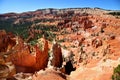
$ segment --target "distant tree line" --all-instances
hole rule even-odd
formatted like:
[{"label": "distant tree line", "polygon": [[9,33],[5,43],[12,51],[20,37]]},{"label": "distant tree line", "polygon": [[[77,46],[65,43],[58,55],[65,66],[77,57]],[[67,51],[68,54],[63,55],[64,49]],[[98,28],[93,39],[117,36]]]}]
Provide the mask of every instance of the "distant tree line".
[{"label": "distant tree line", "polygon": [[118,12],[111,12],[107,14],[110,14],[114,16],[120,16],[120,11]]}]

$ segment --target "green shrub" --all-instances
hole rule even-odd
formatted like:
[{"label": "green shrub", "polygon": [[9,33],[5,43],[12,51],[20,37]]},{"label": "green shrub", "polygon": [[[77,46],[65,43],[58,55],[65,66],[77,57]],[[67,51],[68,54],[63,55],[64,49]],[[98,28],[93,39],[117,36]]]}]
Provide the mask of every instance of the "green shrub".
[{"label": "green shrub", "polygon": [[62,43],[60,42],[65,42],[65,39],[62,39],[57,41],[59,42]]},{"label": "green shrub", "polygon": [[114,70],[114,72],[112,76],[112,80],[120,80],[120,65],[118,65]]},{"label": "green shrub", "polygon": [[114,16],[120,16],[120,12],[109,12],[111,13],[107,13]]}]

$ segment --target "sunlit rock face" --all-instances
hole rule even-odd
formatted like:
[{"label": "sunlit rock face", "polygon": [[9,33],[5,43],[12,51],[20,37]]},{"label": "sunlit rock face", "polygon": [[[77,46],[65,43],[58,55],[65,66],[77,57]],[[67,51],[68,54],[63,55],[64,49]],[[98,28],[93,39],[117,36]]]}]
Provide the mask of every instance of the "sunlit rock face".
[{"label": "sunlit rock face", "polygon": [[15,37],[14,36],[12,33],[6,33],[6,31],[4,30],[0,30],[0,52],[4,52],[8,51],[16,44],[15,40],[11,39]]},{"label": "sunlit rock face", "polygon": [[[47,67],[48,61],[48,42],[46,40],[42,40],[42,42],[40,42],[44,45],[42,47],[44,48],[42,50],[40,49],[36,46],[35,45],[36,53],[36,63],[38,63],[34,66],[36,66],[36,69],[40,70],[41,69],[45,69]],[[40,45],[39,47],[41,47]]]},{"label": "sunlit rock face", "polygon": [[21,39],[19,39],[18,44],[13,48],[16,50],[10,57],[14,65],[15,63],[17,71],[18,72],[33,72],[37,70],[43,69],[47,66],[48,58],[48,42],[45,40],[44,39],[43,46],[43,50],[40,50],[39,45],[36,45],[34,48],[36,51],[35,55],[32,55],[30,51],[30,46],[23,43]]}]

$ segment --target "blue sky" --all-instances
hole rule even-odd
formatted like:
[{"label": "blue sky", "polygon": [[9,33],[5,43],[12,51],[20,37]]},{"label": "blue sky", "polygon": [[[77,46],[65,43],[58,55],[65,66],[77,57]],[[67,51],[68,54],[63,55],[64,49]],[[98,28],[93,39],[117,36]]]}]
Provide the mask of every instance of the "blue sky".
[{"label": "blue sky", "polygon": [[106,9],[116,10],[120,10],[120,5],[119,7],[120,3],[120,0],[0,0],[0,13],[16,12],[19,13],[29,11],[33,11],[38,9],[47,8],[69,8],[84,7],[93,7],[91,8],[95,7],[98,7]]}]

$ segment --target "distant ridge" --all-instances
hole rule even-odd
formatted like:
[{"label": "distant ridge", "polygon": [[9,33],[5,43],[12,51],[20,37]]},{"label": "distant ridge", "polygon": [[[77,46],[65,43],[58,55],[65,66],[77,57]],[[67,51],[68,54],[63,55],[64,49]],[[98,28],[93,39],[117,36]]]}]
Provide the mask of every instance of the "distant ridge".
[{"label": "distant ridge", "polygon": [[[80,10],[83,9],[81,10],[85,9],[98,10],[111,11],[120,11],[120,10],[110,10],[97,7],[92,8],[88,7],[82,7],[84,8],[78,7],[74,8],[48,8],[38,9],[34,11],[38,11],[51,10],[59,10],[57,11],[62,10]],[[10,12],[8,13],[12,13],[19,14],[29,12],[35,12],[33,11],[28,11],[19,13],[14,12]],[[4,14],[9,14],[7,13],[1,13]]]}]

